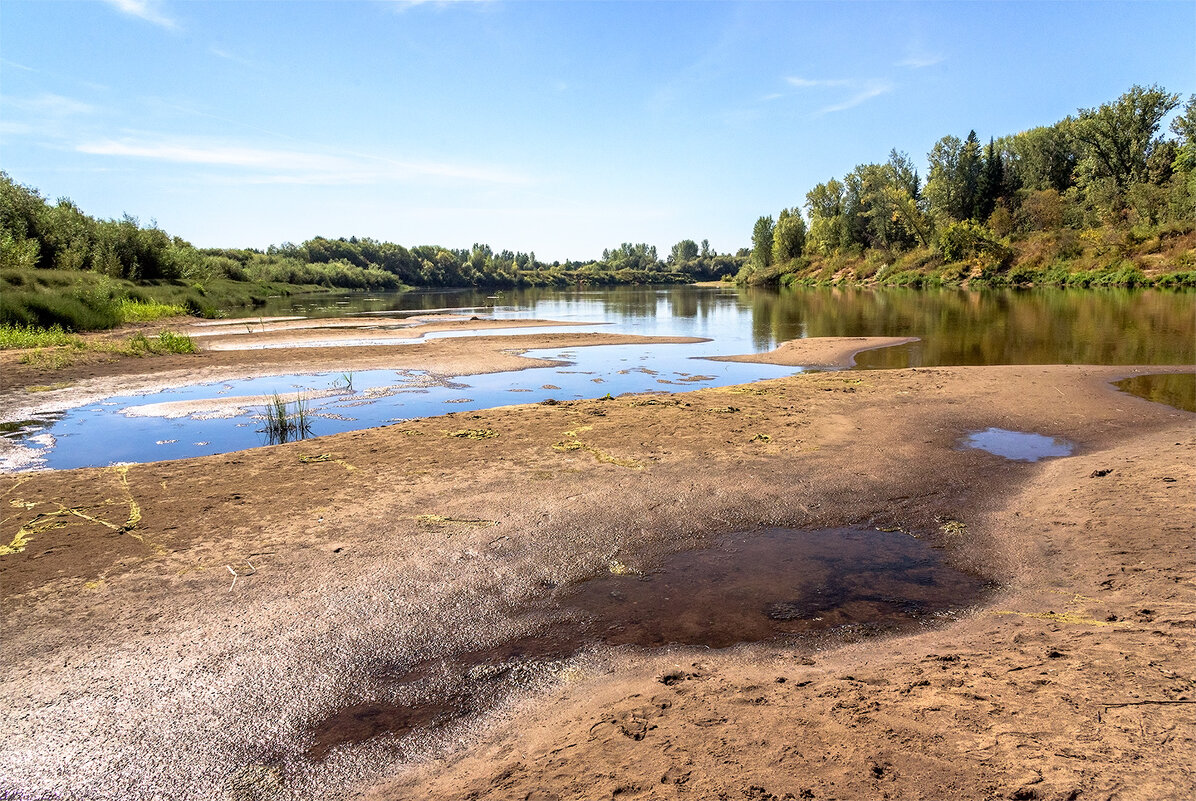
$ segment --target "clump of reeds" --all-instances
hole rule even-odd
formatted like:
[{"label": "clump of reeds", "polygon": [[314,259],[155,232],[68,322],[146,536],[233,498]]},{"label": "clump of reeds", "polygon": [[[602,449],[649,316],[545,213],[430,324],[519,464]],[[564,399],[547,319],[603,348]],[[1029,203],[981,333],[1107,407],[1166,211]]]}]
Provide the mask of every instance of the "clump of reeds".
[{"label": "clump of reeds", "polygon": [[311,424],[308,419],[308,410],[301,396],[297,395],[293,403],[285,401],[276,391],[265,407],[266,431],[270,444],[279,444],[304,439],[311,434]]}]

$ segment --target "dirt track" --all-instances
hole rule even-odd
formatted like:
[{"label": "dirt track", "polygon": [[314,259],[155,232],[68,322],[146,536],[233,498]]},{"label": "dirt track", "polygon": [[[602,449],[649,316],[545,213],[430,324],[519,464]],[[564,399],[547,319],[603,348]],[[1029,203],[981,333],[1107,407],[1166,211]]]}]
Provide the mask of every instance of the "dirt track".
[{"label": "dirt track", "polygon": [[[1108,381],[1154,368],[1017,366],[814,374],[674,395],[501,408],[183,462],[0,477],[5,500],[0,539],[9,544],[26,525],[25,549],[0,558],[4,666],[0,796],[110,798],[307,798],[346,795],[379,798],[1186,798],[1196,789],[1196,647],[1195,416],[1117,393]],[[613,559],[634,566],[721,534],[763,526],[822,527],[844,524],[899,528],[948,548],[954,562],[1001,583],[985,607],[914,635],[858,640],[850,633],[806,645],[763,644],[726,650],[617,651],[597,646],[575,656],[500,665],[501,670],[454,672],[452,655],[491,648],[534,630],[555,589],[607,570]],[[421,684],[469,696],[471,712],[398,742],[375,736],[311,756],[320,723],[348,710],[402,704],[414,686],[406,673],[431,664]],[[991,426],[1042,433],[1078,442],[1077,455],[1035,465],[955,447],[963,433]],[[518,346],[506,337],[444,346],[498,350]]]}]

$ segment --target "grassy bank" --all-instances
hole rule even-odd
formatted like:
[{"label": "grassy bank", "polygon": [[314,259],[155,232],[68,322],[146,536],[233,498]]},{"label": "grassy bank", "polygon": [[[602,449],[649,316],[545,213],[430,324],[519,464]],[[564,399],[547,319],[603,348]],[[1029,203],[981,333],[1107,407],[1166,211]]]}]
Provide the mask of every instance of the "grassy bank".
[{"label": "grassy bank", "polygon": [[980,241],[949,258],[942,248],[914,248],[899,252],[871,249],[861,254],[803,257],[757,269],[747,266],[737,277],[742,284],[796,286],[862,285],[919,287],[953,285],[1089,287],[1127,287],[1196,288],[1196,227],[1190,224],[1123,230],[1102,228],[1079,231],[1067,229],[1034,233],[1020,237]]},{"label": "grassy bank", "polygon": [[8,326],[46,328],[57,326],[67,331],[105,330],[128,322],[148,322],[166,317],[185,315],[216,317],[220,308],[260,306],[268,297],[328,290],[320,286],[218,278],[202,282],[174,280],[132,281],[81,270],[0,269],[0,323]]},{"label": "grassy bank", "polygon": [[196,354],[197,349],[191,337],[164,329],[152,337],[140,332],[124,338],[84,338],[66,331],[57,325],[46,328],[0,323],[0,350],[24,350],[17,361],[37,368],[58,369],[69,366],[94,354],[138,357],[159,354]]}]

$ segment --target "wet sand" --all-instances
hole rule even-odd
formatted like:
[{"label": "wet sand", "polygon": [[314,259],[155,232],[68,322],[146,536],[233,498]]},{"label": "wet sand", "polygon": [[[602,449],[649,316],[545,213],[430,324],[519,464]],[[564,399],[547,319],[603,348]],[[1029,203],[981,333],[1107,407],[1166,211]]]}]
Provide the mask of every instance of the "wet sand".
[{"label": "wet sand", "polygon": [[[0,540],[20,546],[0,559],[4,741],[0,746],[0,793],[22,799],[67,792],[93,798],[757,798],[1187,798],[1196,774],[1196,531],[1196,415],[1119,393],[1109,381],[1172,367],[1011,366],[810,373],[738,387],[471,412],[194,460],[4,477]],[[507,646],[546,630],[545,598],[620,565],[654,564],[737,531],[842,527],[903,532],[943,551],[954,567],[998,586],[983,603],[891,637],[846,625],[805,641],[628,650],[596,642],[573,656],[528,658]],[[1076,442],[1071,457],[1024,464],[959,445],[967,434],[994,426]],[[515,341],[429,341],[441,363],[492,362]],[[379,708],[423,725],[406,737],[367,736]],[[419,706],[414,688],[438,687],[464,714]],[[328,720],[365,726],[363,738],[320,739]],[[222,353],[196,357],[205,368],[251,370]],[[123,383],[138,373],[124,364],[96,380]],[[367,354],[382,361],[412,352],[405,347]],[[346,349],[335,369],[363,369]],[[461,654],[490,654],[462,668]],[[283,362],[266,350],[263,371]]]}]

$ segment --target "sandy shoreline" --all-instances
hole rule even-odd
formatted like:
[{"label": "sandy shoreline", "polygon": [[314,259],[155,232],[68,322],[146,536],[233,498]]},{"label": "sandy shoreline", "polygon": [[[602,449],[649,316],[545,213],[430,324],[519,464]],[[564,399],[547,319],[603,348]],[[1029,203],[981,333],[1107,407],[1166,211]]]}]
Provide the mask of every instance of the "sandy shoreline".
[{"label": "sandy shoreline", "polygon": [[788,341],[769,352],[726,356],[709,357],[714,361],[724,361],[773,364],[788,366],[839,368],[852,366],[856,355],[864,351],[904,344],[918,341],[916,337],[811,337]]},{"label": "sandy shoreline", "polygon": [[[5,498],[0,541],[25,543],[0,559],[4,743],[0,745],[0,795],[26,799],[62,791],[97,798],[463,798],[1184,798],[1196,773],[1196,647],[1195,416],[1117,392],[1108,382],[1124,376],[1192,368],[1017,366],[801,374],[740,387],[485,410],[224,455],[128,467],[0,476]],[[564,660],[504,663],[497,672],[465,675],[434,671],[424,680],[489,700],[472,713],[397,744],[380,737],[342,746],[318,763],[308,758],[314,724],[341,710],[407,698],[411,665],[497,645],[535,629],[543,598],[618,561],[633,566],[725,533],[769,526],[816,528],[852,524],[901,529],[949,550],[953,563],[991,578],[1000,588],[985,607],[913,635],[858,640],[848,632],[811,647],[769,643],[730,649],[592,650]],[[515,337],[437,340],[417,346],[436,365],[499,365],[522,349],[596,343],[595,334],[536,335],[534,346]],[[1077,442],[1077,455],[1029,465],[957,447],[964,433],[993,425]],[[256,364],[224,353],[155,361],[165,372],[136,380],[281,367],[283,351]],[[133,380],[136,363],[128,360],[81,369],[77,384]],[[412,353],[405,347],[316,354],[342,368]],[[802,353],[839,365],[859,343],[839,341]],[[4,387],[7,400],[38,376],[26,373]]]}]

